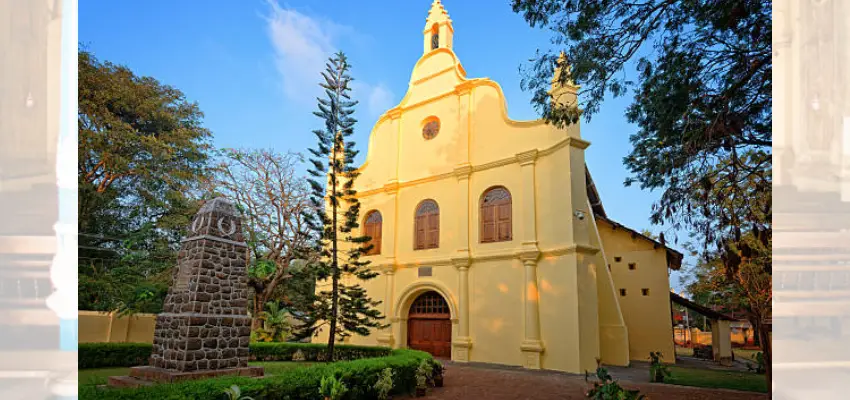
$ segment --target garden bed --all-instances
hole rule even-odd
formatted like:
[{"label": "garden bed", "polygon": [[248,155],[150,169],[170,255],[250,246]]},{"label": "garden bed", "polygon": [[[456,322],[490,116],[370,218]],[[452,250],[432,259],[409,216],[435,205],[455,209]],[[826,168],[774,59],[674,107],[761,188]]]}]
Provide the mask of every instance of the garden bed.
[{"label": "garden bed", "polygon": [[[80,344],[80,366],[94,366],[111,369],[102,372],[93,370],[88,375],[83,368],[80,374],[91,377],[87,386],[81,377],[79,396],[80,400],[191,399],[222,399],[224,391],[233,385],[239,386],[244,396],[250,396],[256,400],[271,399],[309,400],[320,399],[318,390],[322,377],[335,376],[349,388],[346,399],[375,398],[374,386],[380,372],[389,367],[396,373],[393,383],[393,393],[409,393],[415,388],[416,382],[415,376],[417,368],[423,359],[431,359],[430,355],[424,352],[404,349],[392,350],[388,348],[344,345],[336,347],[335,357],[341,360],[333,363],[322,362],[324,345],[314,344],[286,343],[251,343],[252,358],[257,359],[252,365],[274,366],[275,370],[262,379],[255,379],[244,377],[228,377],[129,389],[121,389],[98,387],[92,384],[101,375],[120,370],[112,368],[138,365],[143,353],[145,362],[150,353],[151,344],[98,344]],[[105,365],[108,361],[119,365]],[[291,362],[294,356],[299,362]]]}]

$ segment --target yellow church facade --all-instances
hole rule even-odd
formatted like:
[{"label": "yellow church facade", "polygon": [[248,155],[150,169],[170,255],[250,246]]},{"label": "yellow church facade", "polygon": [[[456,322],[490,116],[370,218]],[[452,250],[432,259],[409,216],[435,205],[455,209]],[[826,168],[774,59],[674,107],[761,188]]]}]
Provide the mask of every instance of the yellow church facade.
[{"label": "yellow church facade", "polygon": [[[414,67],[406,95],[399,104],[382,115],[371,132],[366,160],[355,183],[361,205],[361,232],[373,237],[374,249],[366,258],[382,275],[363,284],[372,298],[380,301],[388,328],[375,331],[368,337],[351,336],[348,343],[420,349],[453,361],[494,363],[579,373],[596,368],[597,359],[608,365],[627,365],[630,360],[647,360],[650,351],[662,351],[666,361],[674,362],[668,268],[678,268],[682,255],[607,218],[585,165],[584,155],[590,144],[581,137],[579,123],[560,130],[541,121],[516,121],[509,119],[501,86],[487,78],[468,78],[453,49],[453,24],[440,2],[434,1],[426,21],[423,54]],[[565,96],[575,99],[575,87],[559,88]],[[327,341],[326,330],[314,341]]]}]

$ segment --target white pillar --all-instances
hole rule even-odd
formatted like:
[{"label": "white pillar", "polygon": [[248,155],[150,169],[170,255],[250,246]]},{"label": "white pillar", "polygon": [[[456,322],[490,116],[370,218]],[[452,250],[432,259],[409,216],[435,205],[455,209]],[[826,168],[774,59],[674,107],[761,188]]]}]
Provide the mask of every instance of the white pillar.
[{"label": "white pillar", "polygon": [[458,292],[459,296],[458,313],[458,330],[453,341],[453,361],[462,362],[466,362],[470,361],[470,350],[472,346],[472,341],[470,337],[469,328],[470,317],[469,310],[469,283],[468,281],[469,259],[459,258],[454,258],[453,263],[458,271],[459,277],[459,285]]},{"label": "white pillar", "polygon": [[394,267],[391,265],[384,270],[385,284],[384,307],[384,315],[387,321],[390,325],[385,330],[385,332],[378,336],[378,343],[383,346],[391,347],[395,347],[394,334],[394,328],[393,324],[397,323],[394,317],[394,311],[393,307],[394,299]]},{"label": "white pillar", "polygon": [[535,166],[538,150],[530,150],[516,155],[522,171],[522,184],[519,196],[518,222],[520,223],[521,250],[519,257],[524,266],[524,282],[525,294],[523,299],[524,305],[524,338],[520,346],[524,359],[524,367],[531,369],[541,369],[540,355],[544,350],[540,330],[539,305],[540,300],[537,275],[537,263],[540,253],[537,246],[536,233],[536,219]]}]

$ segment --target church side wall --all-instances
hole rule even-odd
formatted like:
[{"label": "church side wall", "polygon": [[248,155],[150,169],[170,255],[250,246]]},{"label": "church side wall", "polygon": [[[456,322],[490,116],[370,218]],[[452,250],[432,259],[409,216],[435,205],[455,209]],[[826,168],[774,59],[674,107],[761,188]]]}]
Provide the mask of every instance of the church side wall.
[{"label": "church side wall", "polygon": [[[615,230],[607,223],[600,221],[597,224],[603,244],[611,264],[611,272],[616,292],[619,299],[629,336],[629,355],[632,360],[647,360],[651,351],[661,351],[665,362],[675,362],[671,316],[669,276],[667,266],[665,249],[661,248],[654,249],[652,243],[639,238],[632,238],[630,233],[622,229]],[[647,296],[642,293],[642,289],[649,289]],[[625,296],[620,294],[620,289],[625,289]],[[628,269],[633,262],[635,269]]]}]

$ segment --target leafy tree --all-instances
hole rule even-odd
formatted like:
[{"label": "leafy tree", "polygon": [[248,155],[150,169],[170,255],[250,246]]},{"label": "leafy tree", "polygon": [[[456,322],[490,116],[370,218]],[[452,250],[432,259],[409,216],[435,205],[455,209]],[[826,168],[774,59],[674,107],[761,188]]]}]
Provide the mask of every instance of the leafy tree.
[{"label": "leafy tree", "polygon": [[366,244],[371,238],[355,235],[359,224],[360,203],[356,197],[354,182],[359,174],[353,164],[356,153],[354,141],[345,141],[354,133],[354,106],[358,103],[350,98],[350,66],[345,55],[340,52],[330,58],[322,75],[323,81],[320,85],[325,91],[325,98],[318,98],[318,111],[313,113],[324,121],[324,129],[312,131],[318,140],[317,148],[310,149],[312,166],[308,171],[312,178],[308,180],[312,189],[312,211],[306,214],[308,224],[317,235],[316,245],[319,257],[314,266],[318,280],[330,280],[330,288],[325,287],[315,296],[313,305],[305,317],[301,335],[315,335],[325,324],[329,324],[328,359],[333,360],[335,340],[352,334],[369,335],[369,329],[382,327],[380,321],[383,317],[377,308],[380,302],[372,300],[358,282],[375,278],[379,274],[368,269],[369,262],[360,259],[372,246]]},{"label": "leafy tree", "polygon": [[177,245],[199,204],[195,200],[207,166],[210,132],[202,126],[202,115],[197,104],[187,101],[183,93],[150,77],[138,77],[127,67],[99,61],[90,51],[82,50],[79,54],[79,160],[78,165],[80,254],[80,309],[157,312],[168,283],[168,269],[174,265]]},{"label": "leafy tree", "polygon": [[[630,139],[633,149],[623,161],[632,174],[624,184],[639,184],[642,189],[661,190],[661,198],[653,206],[651,219],[654,224],[668,224],[675,229],[687,229],[694,233],[705,257],[717,256],[729,281],[761,279],[754,267],[769,275],[771,271],[770,257],[761,250],[771,241],[771,83],[772,63],[771,40],[771,3],[767,0],[708,1],[644,0],[638,2],[559,0],[512,0],[512,7],[531,25],[551,28],[552,44],[567,55],[560,61],[556,52],[538,52],[522,83],[524,88],[534,92],[533,103],[547,121],[560,127],[577,122],[582,114],[588,121],[600,108],[606,95],[622,96],[632,92],[634,99],[625,116],[640,128]],[[586,109],[580,110],[576,101],[561,101],[558,89],[572,82],[579,84]],[[767,366],[770,362],[769,344],[763,348]],[[743,286],[751,284],[740,281],[734,285]],[[557,68],[557,80],[550,79]],[[636,65],[637,79],[631,76]],[[771,379],[768,366],[767,381]]]},{"label": "leafy tree", "polygon": [[[296,165],[302,160],[300,155],[293,153],[277,153],[269,150],[223,149],[214,167],[208,190],[216,195],[222,195],[232,199],[244,218],[243,231],[252,256],[249,268],[249,285],[253,290],[252,308],[254,317],[261,316],[267,303],[280,300],[288,307],[293,305],[287,298],[287,291],[281,290],[292,277],[292,267],[298,260],[316,257],[311,251],[312,239],[304,215],[310,206],[308,185],[296,174]],[[254,329],[259,328],[260,320],[255,318],[253,325]],[[304,282],[296,282],[302,286]]]}]

